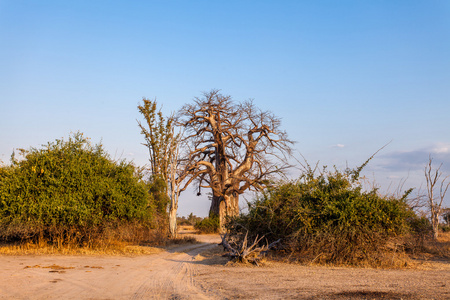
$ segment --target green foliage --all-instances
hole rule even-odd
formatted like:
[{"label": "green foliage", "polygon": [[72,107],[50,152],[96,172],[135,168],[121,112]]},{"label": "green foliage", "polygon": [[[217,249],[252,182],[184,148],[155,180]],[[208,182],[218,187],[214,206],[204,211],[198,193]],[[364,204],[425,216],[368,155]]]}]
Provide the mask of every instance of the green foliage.
[{"label": "green foliage", "polygon": [[22,150],[23,160],[17,160],[13,157],[11,166],[1,167],[0,176],[0,238],[5,240],[43,237],[52,240],[66,235],[75,234],[79,239],[83,239],[93,227],[97,231],[107,224],[125,222],[150,222],[154,211],[145,185],[135,174],[135,169],[133,165],[124,161],[116,162],[112,161],[103,149],[101,145],[91,146],[87,139],[79,132],[70,137],[68,141],[60,140],[47,144],[41,149]]},{"label": "green foliage", "polygon": [[191,212],[188,217],[187,220],[191,225],[194,225],[201,221],[204,218],[198,217]]},{"label": "green foliage", "polygon": [[447,208],[443,209],[442,217],[444,221],[447,225],[448,226],[450,226],[450,208]]},{"label": "green foliage", "polygon": [[170,163],[174,158],[175,152],[174,150],[178,142],[179,136],[174,133],[174,121],[172,117],[168,118],[164,118],[161,111],[157,111],[157,104],[156,100],[143,99],[143,104],[138,106],[139,111],[145,119],[146,123],[145,125],[138,121],[141,132],[144,136],[146,141],[144,145],[148,148],[150,157],[149,160],[151,164],[152,178],[160,178],[166,182],[169,180],[169,175]]},{"label": "green foliage", "polygon": [[180,135],[174,132],[174,117],[164,118],[161,111],[157,111],[157,103],[155,99],[153,101],[143,98],[143,104],[138,106],[139,111],[145,119],[144,125],[138,120],[138,124],[145,139],[144,145],[148,148],[151,175],[148,183],[149,189],[154,201],[158,215],[158,224],[161,229],[165,227],[169,220],[169,233],[172,237],[176,237],[176,219],[171,217],[168,221],[168,215],[167,208],[171,211],[171,216],[175,216],[178,203],[178,189],[176,181],[176,171],[178,150],[178,146]]},{"label": "green foliage", "polygon": [[167,194],[167,183],[159,176],[152,176],[152,177],[147,184],[149,192],[155,207],[157,214],[166,220],[167,214],[167,208],[170,202],[170,198]]},{"label": "green foliage", "polygon": [[407,218],[413,214],[405,202],[406,195],[400,199],[383,197],[378,194],[376,189],[365,192],[358,180],[360,168],[353,170],[328,172],[325,168],[318,176],[310,169],[298,181],[285,183],[270,189],[259,199],[249,205],[249,211],[247,215],[243,215],[229,223],[229,228],[233,234],[238,234],[248,230],[251,236],[264,236],[269,243],[281,238],[287,250],[299,252],[305,257],[327,262],[354,263],[366,259],[375,252],[382,250],[390,238],[399,236],[407,231]]},{"label": "green foliage", "polygon": [[177,224],[179,225],[183,225],[194,226],[201,221],[204,218],[198,217],[192,213],[191,212],[187,218],[185,216],[179,217],[177,219]]},{"label": "green foliage", "polygon": [[418,216],[413,213],[407,220],[410,232],[410,237],[406,244],[406,250],[413,253],[419,251],[425,251],[425,243],[428,237],[430,237],[432,232],[432,228],[430,220],[425,216]]},{"label": "green foliage", "polygon": [[215,233],[219,232],[220,221],[219,220],[219,216],[215,215],[210,215],[210,217],[204,219],[194,225],[194,228],[202,233]]},{"label": "green foliage", "polygon": [[431,234],[432,230],[431,223],[429,219],[425,216],[421,216],[413,215],[409,217],[407,221],[408,221],[409,228],[411,233],[424,236],[430,234]]},{"label": "green foliage", "polygon": [[442,225],[440,228],[441,231],[444,232],[450,232],[450,226],[448,225]]}]

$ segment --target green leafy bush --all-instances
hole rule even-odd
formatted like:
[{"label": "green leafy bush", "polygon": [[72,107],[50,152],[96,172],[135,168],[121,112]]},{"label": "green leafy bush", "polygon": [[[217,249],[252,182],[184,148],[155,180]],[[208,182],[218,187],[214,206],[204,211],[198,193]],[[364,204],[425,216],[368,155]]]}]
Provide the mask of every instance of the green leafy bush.
[{"label": "green leafy bush", "polygon": [[170,202],[170,198],[167,194],[167,184],[164,179],[159,176],[152,176],[147,183],[147,187],[150,193],[151,200],[155,207],[156,211],[160,217],[161,221],[167,222],[168,215],[167,210],[168,212],[168,206]]},{"label": "green leafy bush", "polygon": [[421,216],[413,215],[408,218],[408,224],[410,229],[410,233],[422,236],[430,235],[432,232],[432,226],[430,221],[427,217],[423,216]]},{"label": "green leafy bush", "polygon": [[231,221],[228,226],[232,234],[241,235],[247,231],[253,239],[256,235],[264,236],[268,243],[281,239],[286,250],[298,253],[305,259],[327,262],[356,264],[361,261],[374,260],[378,259],[376,254],[386,248],[391,238],[400,236],[408,230],[407,219],[413,214],[405,202],[407,194],[402,198],[383,197],[378,194],[376,188],[366,192],[357,180],[361,168],[354,170],[328,172],[325,168],[318,176],[310,169],[297,181],[280,184],[268,190],[258,199],[249,205],[249,213]]},{"label": "green leafy bush", "polygon": [[440,225],[439,229],[443,232],[450,232],[450,226],[448,225],[447,225],[443,224],[445,225]]},{"label": "green leafy bush", "polygon": [[210,215],[210,217],[205,218],[194,225],[194,228],[202,233],[217,233],[219,230],[219,226],[220,220],[219,222],[219,217],[215,215]]},{"label": "green leafy bush", "polygon": [[75,133],[68,141],[60,140],[47,144],[41,149],[21,150],[24,159],[19,161],[12,157],[12,165],[1,168],[0,175],[0,238],[4,240],[18,240],[42,238],[53,241],[72,240],[79,242],[89,239],[90,235],[101,231],[112,224],[136,222],[136,221],[149,223],[152,219],[154,209],[145,185],[135,174],[135,169],[133,165],[124,161],[116,162],[111,160],[101,145],[91,146],[88,140],[80,133]]}]

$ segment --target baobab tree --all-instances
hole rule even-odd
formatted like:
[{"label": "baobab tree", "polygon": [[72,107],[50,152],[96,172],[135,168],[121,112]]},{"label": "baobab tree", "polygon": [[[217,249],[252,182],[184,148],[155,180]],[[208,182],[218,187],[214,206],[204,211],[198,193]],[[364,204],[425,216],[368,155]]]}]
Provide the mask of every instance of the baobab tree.
[{"label": "baobab tree", "polygon": [[212,90],[199,98],[195,98],[193,104],[186,104],[180,111],[177,118],[177,125],[182,126],[187,131],[184,139],[189,144],[190,181],[196,179],[200,193],[202,188],[211,188],[213,194],[210,213],[219,216],[221,230],[224,230],[223,225],[227,216],[235,216],[239,214],[239,196],[249,189],[262,190],[274,175],[282,173],[289,165],[286,158],[291,154],[291,146],[293,142],[288,139],[286,132],[280,129],[281,120],[269,112],[260,110],[254,106],[253,102],[234,103],[230,96],[224,96],[217,90]]}]

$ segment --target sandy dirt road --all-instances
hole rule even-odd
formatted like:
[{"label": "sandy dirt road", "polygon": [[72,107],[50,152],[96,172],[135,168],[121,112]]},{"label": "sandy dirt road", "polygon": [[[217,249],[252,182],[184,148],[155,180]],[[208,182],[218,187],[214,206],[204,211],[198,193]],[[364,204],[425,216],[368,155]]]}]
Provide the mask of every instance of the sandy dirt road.
[{"label": "sandy dirt road", "polygon": [[348,268],[311,266],[306,266],[278,263],[273,263],[264,267],[242,267],[216,266],[199,269],[195,278],[195,283],[205,291],[209,291],[209,296],[213,299],[399,299],[418,299],[443,299],[450,300],[450,268],[435,270],[410,270],[406,269],[398,270]]},{"label": "sandy dirt road", "polygon": [[279,263],[271,263],[263,267],[241,266],[225,266],[223,259],[216,255],[211,254],[221,239],[217,236],[198,236],[204,243],[193,245],[184,245],[155,254],[131,257],[119,256],[0,256],[0,299],[450,299],[450,262],[443,262],[439,268],[424,270],[389,270],[303,266]]},{"label": "sandy dirt road", "polygon": [[192,283],[196,273],[195,257],[201,252],[217,246],[220,241],[218,236],[209,237],[205,243],[180,246],[157,254],[131,257],[119,256],[0,256],[0,299],[209,299]]}]

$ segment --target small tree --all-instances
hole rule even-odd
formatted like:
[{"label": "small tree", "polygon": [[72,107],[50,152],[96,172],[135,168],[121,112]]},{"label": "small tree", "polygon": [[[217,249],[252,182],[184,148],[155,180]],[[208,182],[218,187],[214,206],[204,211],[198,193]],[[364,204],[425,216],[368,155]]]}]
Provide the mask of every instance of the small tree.
[{"label": "small tree", "polygon": [[178,206],[178,201],[180,193],[185,190],[188,185],[192,180],[187,182],[182,188],[181,184],[188,174],[190,168],[188,159],[180,160],[179,157],[182,133],[175,133],[174,119],[172,116],[168,118],[164,118],[161,111],[157,111],[157,104],[156,100],[150,100],[143,98],[143,105],[138,106],[139,112],[145,117],[146,125],[138,121],[141,132],[144,136],[146,141],[144,144],[148,149],[150,158],[151,174],[150,180],[152,186],[157,186],[160,190],[150,191],[156,194],[163,193],[167,201],[162,203],[165,205],[160,209],[165,215],[167,212],[167,205],[169,205],[169,233],[172,238],[176,237],[177,231],[177,225],[176,218]]},{"label": "small tree", "polygon": [[450,185],[450,182],[446,182],[449,177],[449,175],[442,179],[442,172],[439,170],[442,166],[442,162],[437,169],[432,169],[432,157],[430,156],[427,164],[425,168],[425,174],[427,190],[427,194],[426,196],[428,204],[428,208],[430,213],[430,217],[434,239],[438,239],[439,225],[439,219],[442,213],[442,204],[445,197],[447,191]]},{"label": "small tree", "polygon": [[181,169],[178,158],[180,149],[181,137],[181,133],[175,136],[173,126],[172,129],[172,136],[174,136],[172,146],[172,154],[170,157],[169,166],[168,183],[170,203],[169,210],[169,232],[172,238],[175,238],[177,235],[177,213],[179,196],[182,190],[181,183],[184,178],[184,173]]},{"label": "small tree", "polygon": [[[146,142],[143,144],[148,148],[151,174],[150,179],[151,191],[153,195],[165,198],[160,204],[159,212],[165,215],[167,212],[167,206],[170,202],[171,211],[175,209],[175,219],[176,217],[176,210],[177,204],[172,203],[170,200],[171,193],[169,192],[172,162],[176,153],[174,149],[177,145],[177,138],[174,134],[172,118],[165,119],[161,111],[157,111],[157,104],[156,100],[151,100],[143,98],[143,104],[138,106],[138,110],[143,116],[146,122],[145,126],[139,121],[137,121]],[[176,235],[176,220],[175,222],[175,232],[170,231],[171,236]],[[169,217],[169,222],[172,220]]]}]

